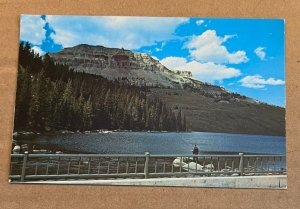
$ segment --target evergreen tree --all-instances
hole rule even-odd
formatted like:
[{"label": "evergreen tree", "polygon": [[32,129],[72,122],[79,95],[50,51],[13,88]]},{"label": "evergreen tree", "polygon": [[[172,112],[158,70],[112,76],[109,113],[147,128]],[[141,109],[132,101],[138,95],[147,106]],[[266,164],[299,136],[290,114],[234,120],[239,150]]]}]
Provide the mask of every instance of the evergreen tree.
[{"label": "evergreen tree", "polygon": [[84,103],[83,108],[83,122],[84,128],[85,130],[89,130],[91,129],[93,124],[92,125],[93,115],[93,110],[91,101],[91,97],[89,97],[89,99]]},{"label": "evergreen tree", "polygon": [[20,67],[19,67],[18,71],[17,84],[16,102],[15,113],[15,128],[22,128],[23,124],[27,124],[28,122],[28,116],[29,106],[31,98],[31,78],[28,69],[24,69]]},{"label": "evergreen tree", "polygon": [[186,118],[185,114],[184,116],[183,121],[182,131],[187,131]]}]

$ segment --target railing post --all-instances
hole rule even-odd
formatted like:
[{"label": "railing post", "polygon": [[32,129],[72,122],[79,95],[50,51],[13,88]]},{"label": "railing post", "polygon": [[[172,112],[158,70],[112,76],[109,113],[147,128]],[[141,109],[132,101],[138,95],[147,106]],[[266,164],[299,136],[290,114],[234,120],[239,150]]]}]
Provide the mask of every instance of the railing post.
[{"label": "railing post", "polygon": [[26,167],[28,155],[28,152],[27,151],[24,153],[23,162],[21,173],[21,180],[19,181],[24,182],[25,178],[26,171]]},{"label": "railing post", "polygon": [[[182,171],[182,165],[183,159],[181,155],[180,160],[180,174]],[[189,164],[189,161],[188,162]]]},{"label": "railing post", "polygon": [[244,154],[243,153],[239,153],[240,159],[239,167],[240,175],[241,176],[243,176],[244,170]]},{"label": "railing post", "polygon": [[280,169],[279,174],[282,175],[283,173],[282,161],[282,157],[281,155],[279,161],[280,159]]},{"label": "railing post", "polygon": [[145,178],[148,178],[149,176],[149,163],[150,153],[149,152],[145,152],[145,158],[146,156],[145,161],[144,172]]}]

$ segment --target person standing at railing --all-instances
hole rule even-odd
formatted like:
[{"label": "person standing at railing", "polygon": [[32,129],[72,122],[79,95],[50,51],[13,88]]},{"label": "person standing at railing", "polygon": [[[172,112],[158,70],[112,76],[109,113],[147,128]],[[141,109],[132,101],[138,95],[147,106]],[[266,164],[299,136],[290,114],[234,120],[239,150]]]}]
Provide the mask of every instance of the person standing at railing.
[{"label": "person standing at railing", "polygon": [[[197,155],[199,154],[199,149],[195,143],[193,150],[192,151],[193,156],[194,155]],[[193,159],[194,162],[197,162],[198,161],[198,157],[196,157],[194,156]]]}]

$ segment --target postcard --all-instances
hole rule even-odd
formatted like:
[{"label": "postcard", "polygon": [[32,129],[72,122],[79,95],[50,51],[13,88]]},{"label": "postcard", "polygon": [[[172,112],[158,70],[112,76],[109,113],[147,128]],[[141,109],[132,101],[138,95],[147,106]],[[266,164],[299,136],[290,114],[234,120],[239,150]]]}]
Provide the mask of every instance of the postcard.
[{"label": "postcard", "polygon": [[284,19],[259,19],[180,17],[71,16],[55,15],[20,15],[19,59],[9,181],[13,183],[151,186],[164,186],[286,189],[287,185],[285,119],[285,36]]}]

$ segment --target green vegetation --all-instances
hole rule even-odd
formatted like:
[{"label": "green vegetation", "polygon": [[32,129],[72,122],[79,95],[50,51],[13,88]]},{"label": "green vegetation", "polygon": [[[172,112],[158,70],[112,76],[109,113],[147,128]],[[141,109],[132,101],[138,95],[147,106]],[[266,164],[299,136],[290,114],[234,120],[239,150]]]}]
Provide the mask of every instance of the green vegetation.
[{"label": "green vegetation", "polygon": [[185,117],[181,110],[174,112],[160,100],[156,97],[147,97],[145,87],[141,88],[129,85],[116,81],[110,81],[100,76],[93,75],[80,72],[76,72],[65,65],[55,64],[47,54],[42,57],[37,54],[35,54],[28,43],[20,43],[19,54],[19,63],[15,115],[15,130],[31,130],[36,131],[65,130],[77,130],[114,129],[128,130],[185,131],[186,127]]}]

